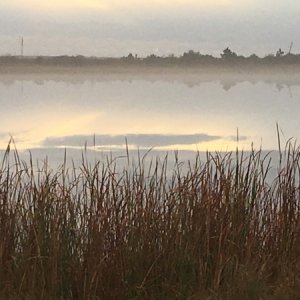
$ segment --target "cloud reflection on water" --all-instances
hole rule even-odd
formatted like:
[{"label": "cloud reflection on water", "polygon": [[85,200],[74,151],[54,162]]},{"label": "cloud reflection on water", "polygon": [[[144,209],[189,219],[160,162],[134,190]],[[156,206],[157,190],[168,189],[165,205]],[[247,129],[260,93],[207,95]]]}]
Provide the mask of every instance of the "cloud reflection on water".
[{"label": "cloud reflection on water", "polygon": [[103,148],[112,146],[123,147],[126,143],[126,138],[128,144],[137,147],[145,148],[158,147],[169,147],[173,145],[187,145],[196,144],[218,140],[222,138],[221,136],[217,136],[205,134],[168,135],[166,134],[129,134],[125,135],[78,135],[59,137],[49,137],[44,140],[41,145],[44,147],[81,147],[85,145],[98,147]]}]

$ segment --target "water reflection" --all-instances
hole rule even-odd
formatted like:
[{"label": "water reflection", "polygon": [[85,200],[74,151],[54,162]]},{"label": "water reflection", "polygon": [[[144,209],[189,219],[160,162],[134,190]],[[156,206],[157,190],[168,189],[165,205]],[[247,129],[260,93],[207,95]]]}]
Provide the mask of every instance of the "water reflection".
[{"label": "water reflection", "polygon": [[36,85],[43,85],[48,83],[49,81],[58,83],[63,82],[68,85],[81,85],[86,83],[97,84],[97,82],[114,82],[133,83],[137,81],[145,81],[151,83],[163,82],[171,84],[183,84],[191,88],[196,87],[209,82],[214,82],[220,84],[224,91],[229,91],[236,86],[242,83],[247,83],[254,85],[260,82],[274,86],[280,91],[285,88],[289,89],[300,86],[300,72],[293,71],[289,73],[288,72],[274,73],[270,71],[264,72],[223,72],[204,72],[188,71],[184,72],[175,70],[162,72],[153,70],[152,72],[120,72],[98,73],[91,72],[83,73],[78,72],[70,73],[30,73],[0,74],[0,84],[7,87],[12,86],[18,82],[32,82]]},{"label": "water reflection", "polygon": [[10,136],[14,136],[18,149],[70,147],[82,147],[86,142],[92,145],[95,139],[97,148],[104,150],[121,149],[125,144],[125,135],[131,148],[147,148],[193,150],[233,150],[236,146],[236,132],[239,128],[239,146],[249,150],[252,141],[258,147],[262,146],[266,149],[277,149],[276,124],[278,122],[284,134],[283,138],[300,137],[298,129],[300,124],[298,113],[300,109],[300,77],[297,73],[280,75],[268,74],[201,74],[187,72],[184,76],[175,72],[162,74],[151,73],[145,74],[74,74],[4,74],[0,75],[0,118],[1,122],[0,137],[0,148],[5,149]]},{"label": "water reflection", "polygon": [[[163,134],[128,134],[124,135],[95,135],[91,136],[77,135],[61,137],[50,137],[45,139],[40,145],[44,147],[74,147],[78,148],[84,145],[91,147],[99,148],[108,150],[112,148],[117,149],[115,148],[122,149],[127,144],[131,148],[137,148],[141,149],[146,148],[157,148],[155,149],[167,148],[171,149],[175,145],[185,145],[198,144],[206,142],[210,142],[223,139],[222,138],[221,136],[214,136],[206,134],[169,135]],[[229,141],[233,141],[237,138],[232,136],[232,137],[223,138]],[[240,140],[245,140],[247,137],[239,137]]]}]

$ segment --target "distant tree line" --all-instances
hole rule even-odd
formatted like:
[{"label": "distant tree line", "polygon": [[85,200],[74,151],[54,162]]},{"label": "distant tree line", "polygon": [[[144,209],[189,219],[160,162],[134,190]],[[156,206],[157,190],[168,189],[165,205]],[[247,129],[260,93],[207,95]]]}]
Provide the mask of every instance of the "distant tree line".
[{"label": "distant tree line", "polygon": [[116,65],[136,65],[171,66],[188,66],[211,65],[255,65],[290,64],[300,64],[300,54],[294,54],[290,52],[286,53],[279,48],[275,53],[260,57],[255,54],[248,56],[239,55],[228,47],[221,52],[219,57],[217,57],[190,50],[179,56],[173,54],[166,56],[161,56],[153,54],[146,57],[140,57],[136,54],[131,53],[127,56],[118,58],[110,58],[88,57],[80,55],[74,56],[69,56],[65,55],[61,56],[10,56],[0,56],[0,64],[20,64],[24,65],[28,64],[47,65],[74,66]]}]

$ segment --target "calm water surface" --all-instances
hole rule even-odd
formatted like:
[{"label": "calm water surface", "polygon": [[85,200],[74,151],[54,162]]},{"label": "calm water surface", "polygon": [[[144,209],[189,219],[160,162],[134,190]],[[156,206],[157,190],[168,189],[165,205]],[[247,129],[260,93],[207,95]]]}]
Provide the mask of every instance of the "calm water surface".
[{"label": "calm water surface", "polygon": [[255,148],[262,147],[267,150],[277,149],[276,122],[280,126],[283,142],[291,137],[300,138],[300,81],[290,83],[285,80],[237,80],[224,80],[217,78],[208,80],[194,79],[190,81],[183,76],[173,80],[157,77],[153,80],[142,78],[126,79],[110,78],[106,79],[84,78],[72,81],[72,77],[58,80],[38,78],[0,78],[0,118],[1,122],[0,133],[0,148],[5,150],[10,136],[14,137],[17,147],[21,151],[28,149],[50,154],[61,148],[80,149],[86,144],[98,150],[118,151],[124,149],[126,136],[129,149],[148,149],[152,147],[158,151],[173,150],[173,149],[193,151],[200,150],[234,150],[237,144],[237,128],[239,137],[239,147],[248,150],[253,142]]}]

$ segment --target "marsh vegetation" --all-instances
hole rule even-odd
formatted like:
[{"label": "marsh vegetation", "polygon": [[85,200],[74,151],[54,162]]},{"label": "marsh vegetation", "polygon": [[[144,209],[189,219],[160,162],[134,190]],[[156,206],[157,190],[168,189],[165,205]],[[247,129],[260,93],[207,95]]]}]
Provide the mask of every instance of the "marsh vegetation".
[{"label": "marsh vegetation", "polygon": [[167,172],[168,157],[159,158],[146,165],[142,156],[134,163],[128,158],[128,165],[123,170],[119,170],[114,160],[88,162],[83,151],[81,167],[67,168],[65,161],[58,170],[51,170],[46,161],[39,167],[34,166],[33,157],[29,162],[21,161],[16,150],[10,145],[3,156],[0,171],[0,298],[5,299],[297,299],[300,295],[300,150],[297,145],[290,142],[279,153],[279,162],[274,179],[267,178],[271,167],[269,156],[260,151],[221,153],[206,153],[205,157],[196,156],[183,172],[181,162],[177,159],[171,174]]}]

